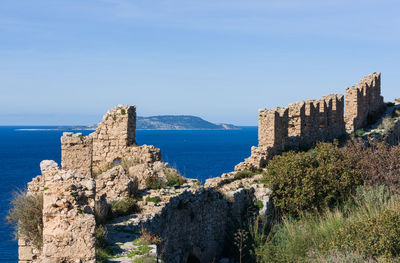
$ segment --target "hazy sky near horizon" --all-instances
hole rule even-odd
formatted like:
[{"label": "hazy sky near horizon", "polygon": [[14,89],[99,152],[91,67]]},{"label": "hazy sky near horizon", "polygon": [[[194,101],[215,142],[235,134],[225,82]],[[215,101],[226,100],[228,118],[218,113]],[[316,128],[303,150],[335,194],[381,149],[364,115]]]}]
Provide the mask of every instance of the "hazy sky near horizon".
[{"label": "hazy sky near horizon", "polygon": [[203,0],[199,1],[177,0],[2,0],[0,6],[0,125],[32,125],[93,124],[99,122],[106,111],[118,104],[137,105],[137,114],[143,116],[173,114],[197,115],[214,122],[225,122],[240,125],[257,125],[258,108],[271,108],[332,93],[344,93],[345,88],[358,82],[363,76],[376,71],[382,72],[382,92],[387,102],[400,96],[399,82],[400,64],[400,1],[340,0]]}]

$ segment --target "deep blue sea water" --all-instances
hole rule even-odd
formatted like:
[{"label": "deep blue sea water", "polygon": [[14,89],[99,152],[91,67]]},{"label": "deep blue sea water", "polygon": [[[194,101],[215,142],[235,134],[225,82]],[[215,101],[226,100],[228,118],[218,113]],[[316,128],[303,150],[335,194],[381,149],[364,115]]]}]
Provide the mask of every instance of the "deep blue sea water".
[{"label": "deep blue sea water", "polygon": [[[218,176],[225,172],[232,171],[234,166],[250,155],[250,147],[257,144],[257,127],[243,127],[242,130],[177,131],[136,131],[136,140],[139,145],[145,144],[154,145],[161,149],[163,160],[169,162],[170,166],[176,168],[186,177],[199,179],[203,182],[208,178]],[[0,262],[17,262],[17,242],[12,239],[12,230],[5,222],[5,217],[9,207],[9,202],[14,191],[25,187],[27,182],[40,173],[39,162],[45,159],[55,160],[60,165],[61,154],[60,137],[63,131],[16,131],[20,128],[36,128],[34,127],[0,127],[0,238]],[[85,136],[92,131],[82,131]]]}]

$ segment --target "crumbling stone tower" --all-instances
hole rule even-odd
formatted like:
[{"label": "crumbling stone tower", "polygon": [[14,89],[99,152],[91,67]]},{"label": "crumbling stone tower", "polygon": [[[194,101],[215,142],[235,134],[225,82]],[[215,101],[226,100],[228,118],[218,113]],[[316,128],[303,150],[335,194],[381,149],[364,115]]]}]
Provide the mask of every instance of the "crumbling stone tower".
[{"label": "crumbling stone tower", "polygon": [[346,112],[345,116],[346,124],[346,130],[350,133],[355,131],[367,125],[369,121],[373,121],[374,118],[379,117],[383,112],[385,108],[383,98],[381,95],[381,73],[376,72],[361,79],[360,82],[352,87],[346,89],[345,98],[346,96]]},{"label": "crumbling stone tower", "polygon": [[144,146],[137,146],[135,140],[136,118],[136,106],[119,105],[108,111],[103,117],[102,122],[98,124],[96,131],[87,136],[83,136],[79,133],[64,133],[61,138],[62,158],[62,168],[66,170],[75,170],[80,174],[89,177],[93,174],[109,168],[124,159],[132,159],[142,163],[152,162],[161,160],[161,151],[153,146],[142,145]]},{"label": "crumbling stone tower", "polygon": [[263,109],[259,110],[258,131],[258,136],[259,146],[264,147],[273,147],[282,150],[288,136],[288,108],[277,108],[270,110]]},{"label": "crumbling stone tower", "polygon": [[98,126],[95,132],[90,135],[93,141],[93,150],[92,169],[95,171],[102,168],[105,163],[110,163],[117,159],[122,159],[122,152],[128,147],[136,144],[135,141],[136,117],[136,106],[128,106],[120,105],[110,110],[103,116],[103,120]]}]

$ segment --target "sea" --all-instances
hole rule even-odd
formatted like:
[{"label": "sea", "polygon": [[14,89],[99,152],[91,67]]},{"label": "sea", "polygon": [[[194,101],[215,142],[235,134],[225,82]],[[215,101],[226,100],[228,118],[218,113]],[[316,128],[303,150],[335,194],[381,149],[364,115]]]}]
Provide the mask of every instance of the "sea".
[{"label": "sea", "polygon": [[[138,145],[153,145],[161,149],[162,159],[169,163],[170,167],[176,168],[184,177],[198,179],[202,182],[209,178],[219,176],[223,173],[233,171],[234,166],[250,155],[251,146],[257,145],[257,127],[242,127],[238,130],[136,130],[136,141]],[[15,192],[26,187],[27,183],[40,173],[39,163],[43,160],[54,160],[60,164],[61,154],[60,137],[64,131],[58,130],[50,130],[57,127],[31,127],[0,126],[0,238],[0,262],[17,262],[18,256],[18,248],[17,243],[13,238],[13,228],[7,224],[5,218],[10,207],[10,200]],[[82,132],[85,136],[93,131],[73,131]]]}]

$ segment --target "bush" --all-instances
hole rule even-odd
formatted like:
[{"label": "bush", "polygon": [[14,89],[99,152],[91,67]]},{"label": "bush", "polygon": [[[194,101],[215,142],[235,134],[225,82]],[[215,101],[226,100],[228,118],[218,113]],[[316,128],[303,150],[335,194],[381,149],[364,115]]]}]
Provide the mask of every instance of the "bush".
[{"label": "bush", "polygon": [[145,187],[148,189],[159,189],[164,188],[166,187],[166,183],[160,178],[159,178],[157,174],[156,174],[148,176],[145,180]]},{"label": "bush", "polygon": [[342,202],[356,187],[362,183],[362,177],[356,161],[357,156],[338,148],[337,144],[325,143],[320,143],[314,148],[307,152],[288,152],[276,157],[269,162],[263,181],[272,191],[271,197],[278,214],[296,217],[303,212],[314,211],[318,211]]},{"label": "bush", "polygon": [[355,133],[356,137],[360,137],[364,135],[365,133],[364,129],[358,129],[358,131],[357,129]]},{"label": "bush", "polygon": [[33,195],[29,195],[25,192],[17,192],[11,202],[11,208],[6,219],[9,223],[14,225],[15,231],[15,237],[16,239],[22,236],[30,240],[35,247],[41,249],[43,242],[43,235],[42,237],[43,229],[42,211],[43,209],[43,197],[41,194]]},{"label": "bush", "polygon": [[[386,251],[382,250],[377,253],[367,253],[359,248],[374,250],[373,247],[380,247],[386,243],[385,247],[395,249],[399,246],[397,233],[400,222],[396,213],[394,217],[383,215],[388,211],[398,211],[399,196],[390,194],[387,187],[383,186],[372,188],[362,186],[357,188],[355,195],[346,202],[346,206],[332,210],[328,210],[323,213],[309,213],[301,215],[298,220],[284,218],[281,222],[274,225],[264,243],[258,241],[255,251],[257,262],[365,262],[374,257],[383,257]],[[389,220],[371,220],[371,218],[386,218]],[[367,241],[370,236],[370,243],[361,244],[363,240]],[[372,232],[367,237],[369,226]],[[382,238],[373,240],[373,236]],[[364,233],[357,236],[357,232]],[[394,262],[391,257],[389,262]],[[360,261],[363,257],[366,261]],[[339,261],[342,256],[343,261]]]},{"label": "bush", "polygon": [[339,248],[356,250],[366,257],[373,257],[382,256],[389,259],[400,255],[400,211],[397,209],[386,209],[384,212],[372,216],[361,218],[361,219],[341,227],[335,234],[330,246]]},{"label": "bush", "polygon": [[164,168],[164,172],[167,178],[168,183],[166,184],[169,186],[182,185],[186,182],[185,178],[178,174],[176,170],[170,168],[166,168],[165,170]]},{"label": "bush", "polygon": [[353,155],[358,157],[358,163],[364,178],[366,184],[372,186],[385,185],[389,187],[392,192],[397,192],[400,187],[400,145],[395,146],[391,146],[384,142],[375,141],[371,143],[369,147],[357,142],[353,142],[346,147],[346,150],[352,153]]},{"label": "bush", "polygon": [[126,198],[122,200],[110,202],[111,208],[111,213],[112,217],[116,217],[128,215],[137,212],[139,212],[139,208],[134,199],[130,198]]},{"label": "bush", "polygon": [[234,177],[235,180],[241,180],[239,179],[249,178],[253,177],[254,173],[248,170],[242,170],[244,171],[240,171],[235,174]]}]

